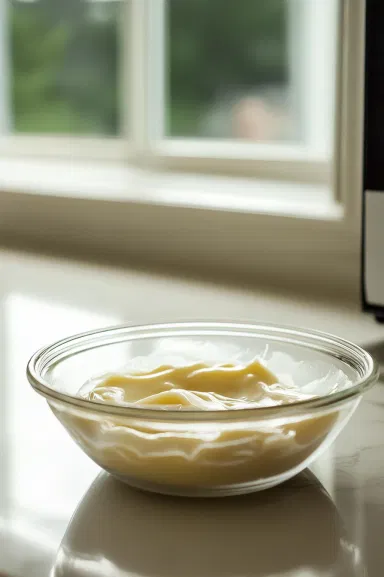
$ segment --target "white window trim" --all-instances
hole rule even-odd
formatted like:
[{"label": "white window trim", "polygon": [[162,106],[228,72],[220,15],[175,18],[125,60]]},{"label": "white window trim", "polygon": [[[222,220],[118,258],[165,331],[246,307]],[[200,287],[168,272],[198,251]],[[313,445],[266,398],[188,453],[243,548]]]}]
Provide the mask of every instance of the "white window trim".
[{"label": "white window trim", "polygon": [[[136,181],[127,182],[129,200],[99,198],[87,199],[75,195],[52,191],[54,195],[39,194],[38,190],[23,192],[17,185],[17,173],[0,195],[0,233],[3,239],[15,243],[15,232],[29,244],[45,248],[91,253],[110,258],[114,254],[125,260],[137,258],[141,263],[175,266],[180,270],[193,270],[238,280],[245,279],[266,283],[271,282],[296,289],[305,285],[314,290],[357,294],[359,274],[359,226],[361,189],[364,44],[364,3],[351,0],[342,0],[343,12],[342,26],[341,69],[337,105],[337,155],[332,176],[335,182],[336,200],[329,204],[329,214],[282,211],[279,203],[267,210],[251,210],[220,206],[194,206],[178,197],[178,202],[167,197],[167,190],[158,198],[144,199]],[[141,0],[135,0],[137,10]],[[108,159],[114,160],[112,151]]]},{"label": "white window trim", "polygon": [[19,159],[36,159],[40,161],[45,158],[50,159],[62,159],[82,161],[94,160],[95,161],[104,161],[125,162],[133,156],[133,152],[129,142],[113,138],[106,137],[105,139],[82,137],[73,138],[69,136],[58,137],[54,136],[23,135],[13,136],[0,136],[0,158]]},{"label": "white window trim", "polygon": [[265,145],[256,143],[252,144],[230,141],[226,142],[210,140],[206,142],[192,139],[187,142],[181,139],[173,139],[158,143],[151,157],[151,166],[165,170],[181,170],[191,172],[216,173],[225,173],[231,175],[250,175],[260,179],[264,178],[287,181],[329,184],[331,175],[331,166],[330,159],[317,155],[313,155],[307,146],[283,144]]},{"label": "white window trim", "polygon": [[129,204],[159,205],[207,210],[236,212],[242,214],[285,216],[329,221],[340,220],[343,215],[342,207],[330,198],[328,186],[322,184],[296,183],[285,181],[256,180],[245,176],[235,177],[212,175],[201,175],[181,172],[177,173],[143,170],[114,163],[97,163],[93,161],[69,163],[65,160],[47,159],[43,160],[29,159],[0,159],[0,190],[22,194],[44,196],[52,194],[74,200],[100,200],[113,203],[117,201]]}]

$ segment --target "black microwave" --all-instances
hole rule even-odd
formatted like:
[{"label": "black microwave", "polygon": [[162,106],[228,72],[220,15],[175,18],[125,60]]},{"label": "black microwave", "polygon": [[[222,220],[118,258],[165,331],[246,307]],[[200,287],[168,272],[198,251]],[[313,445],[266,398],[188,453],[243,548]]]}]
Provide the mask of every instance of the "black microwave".
[{"label": "black microwave", "polygon": [[364,116],[364,157],[363,180],[362,265],[362,297],[364,310],[372,312],[379,322],[384,322],[384,36],[382,24],[384,20],[384,0],[366,0],[365,47],[365,93]]}]

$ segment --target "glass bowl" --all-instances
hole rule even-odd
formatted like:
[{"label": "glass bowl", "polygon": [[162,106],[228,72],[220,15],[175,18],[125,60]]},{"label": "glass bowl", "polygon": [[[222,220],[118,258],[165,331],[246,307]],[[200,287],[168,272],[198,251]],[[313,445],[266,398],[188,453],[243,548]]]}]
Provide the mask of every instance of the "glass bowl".
[{"label": "glass bowl", "polygon": [[[378,365],[366,351],[348,341],[323,333],[262,324],[198,322],[137,326],[125,326],[95,331],[67,338],[44,348],[33,355],[27,366],[27,378],[36,391],[45,396],[52,411],[84,452],[107,472],[132,486],[160,493],[188,496],[219,496],[246,493],[269,488],[285,481],[304,469],[331,444],[353,413],[366,390],[378,379]],[[283,381],[289,378],[302,390],[315,396],[310,399],[278,406],[217,411],[169,410],[116,405],[83,399],[77,395],[80,388],[91,378],[119,370],[121,366],[131,362],[150,369],[160,365],[181,362],[248,362],[257,357]]]}]

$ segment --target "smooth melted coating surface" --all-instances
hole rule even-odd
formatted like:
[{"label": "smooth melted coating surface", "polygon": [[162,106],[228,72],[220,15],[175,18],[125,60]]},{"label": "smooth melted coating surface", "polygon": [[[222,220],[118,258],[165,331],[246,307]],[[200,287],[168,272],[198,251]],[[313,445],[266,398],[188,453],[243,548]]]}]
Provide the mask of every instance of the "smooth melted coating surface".
[{"label": "smooth melted coating surface", "polygon": [[302,393],[296,386],[279,384],[277,378],[257,360],[245,365],[226,364],[210,366],[203,363],[196,363],[191,365],[176,367],[165,365],[148,372],[110,375],[99,381],[89,390],[91,384],[87,383],[88,392],[84,394],[80,391],[80,395],[90,400],[102,401],[108,403],[167,409],[221,410],[236,409],[251,407],[264,407],[289,403],[309,398],[310,395]]}]

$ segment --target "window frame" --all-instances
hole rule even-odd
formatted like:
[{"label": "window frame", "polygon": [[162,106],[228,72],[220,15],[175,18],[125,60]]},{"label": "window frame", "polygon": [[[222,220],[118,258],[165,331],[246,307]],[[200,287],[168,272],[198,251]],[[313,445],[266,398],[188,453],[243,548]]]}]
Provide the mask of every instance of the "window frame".
[{"label": "window frame", "polygon": [[[134,148],[139,149],[143,166],[155,167],[164,170],[176,170],[200,172],[255,175],[255,177],[329,184],[331,178],[334,134],[329,135],[329,146],[319,147],[315,135],[309,135],[308,143],[250,142],[231,140],[165,137],[164,121],[166,100],[166,0],[145,0],[141,2],[142,37],[146,38],[146,48],[139,50],[137,42],[132,44],[132,54],[140,53],[144,57],[140,61],[142,69],[147,70],[141,98],[145,102],[147,109],[144,113],[148,123],[145,128],[147,132],[146,149],[141,149],[136,145],[137,137],[133,138]],[[320,119],[316,126],[323,125],[329,112],[331,116],[337,96],[333,86],[326,85],[332,74],[336,78],[336,68],[328,74],[328,79],[324,75],[326,65],[333,61],[337,62],[340,56],[337,35],[333,35],[335,40],[329,43],[327,54],[324,56],[322,36],[326,31],[336,32],[342,17],[341,0],[329,5],[326,14],[319,20],[313,10],[304,5],[304,10],[300,2],[294,0],[290,4],[290,17],[299,7],[302,25],[309,28],[315,41],[311,43],[311,57],[304,62],[306,72],[316,67],[324,71],[322,75],[311,75],[311,82],[300,88],[300,101],[314,103],[304,114]],[[322,105],[314,95],[321,90],[325,91],[326,106]],[[296,55],[290,45],[291,62]],[[135,4],[141,0],[132,0]]]},{"label": "window frame", "polygon": [[[208,207],[179,202],[175,204],[163,196],[157,200],[143,197],[139,189],[125,200],[108,200],[108,190],[104,199],[74,198],[70,196],[25,193],[15,187],[19,194],[13,194],[11,186],[0,192],[0,237],[13,243],[16,231],[31,245],[39,248],[47,246],[75,254],[97,254],[98,258],[107,257],[138,259],[142,263],[161,265],[228,278],[255,280],[303,290],[307,286],[313,291],[334,296],[338,290],[356,296],[359,288],[360,232],[363,132],[365,1],[341,0],[341,15],[339,29],[340,47],[337,80],[335,157],[331,175],[335,197],[330,200],[329,211],[306,213],[285,213],[277,203],[275,209],[256,211],[229,209],[220,204],[220,193],[217,202]],[[94,142],[94,158],[114,160],[131,156],[131,166],[150,166],[154,177],[164,171],[172,178],[172,169],[153,163],[154,156],[148,153],[148,140],[143,140],[139,152],[129,150],[126,141],[115,157],[114,142]],[[149,81],[139,63],[147,58],[143,32],[147,33],[146,2],[133,0],[133,6],[141,14],[143,29],[135,28],[135,41],[141,40],[141,58],[132,72],[135,79],[149,86]],[[277,165],[272,161],[262,177],[284,178],[285,171],[278,172]],[[38,140],[45,141],[47,152],[50,147],[48,140],[32,138],[25,147],[36,150]],[[136,130],[142,134],[142,125],[146,120],[144,113],[131,120],[137,123]],[[73,162],[74,148],[67,142],[66,156]],[[0,141],[0,151],[10,151],[9,142]],[[302,173],[290,176],[292,181],[302,181]],[[16,157],[21,158],[19,144],[15,142]],[[79,152],[85,140],[78,139]],[[131,98],[140,97],[138,89]],[[105,152],[110,144],[110,154]],[[209,158],[206,167],[209,173]]]},{"label": "window frame", "polygon": [[[166,0],[122,0],[120,26],[119,102],[121,113],[121,134],[117,137],[94,137],[82,136],[13,134],[0,136],[0,152],[3,156],[46,157],[68,158],[72,156],[80,159],[125,161],[135,166],[173,170],[252,175],[256,177],[329,183],[331,158],[330,154],[316,146],[315,142],[309,144],[297,143],[249,143],[236,140],[164,138],[164,123],[166,96],[166,67],[165,63],[166,41]],[[321,57],[321,35],[327,26],[334,24],[337,19],[337,10],[330,10],[317,27],[313,25],[313,11],[303,8],[301,16],[315,34],[314,67],[325,69]],[[315,102],[315,106],[305,113],[312,117],[325,119],[312,93],[318,92],[324,84],[317,74],[306,89],[308,93],[300,97],[303,102]],[[291,3],[291,12],[297,9],[297,0]],[[311,67],[306,61],[305,69],[309,71]],[[334,47],[329,50],[329,58]]]}]

